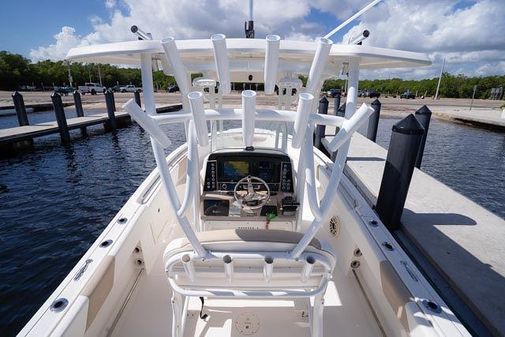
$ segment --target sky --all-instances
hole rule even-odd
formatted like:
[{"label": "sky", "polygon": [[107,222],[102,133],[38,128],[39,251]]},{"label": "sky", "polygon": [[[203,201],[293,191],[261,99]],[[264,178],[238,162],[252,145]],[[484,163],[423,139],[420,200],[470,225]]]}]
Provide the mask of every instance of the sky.
[{"label": "sky", "polygon": [[[21,54],[35,62],[44,59],[62,60],[70,48],[78,46],[135,39],[129,28],[134,24],[152,34],[156,40],[172,36],[178,39],[205,38],[214,33],[224,33],[228,37],[244,37],[243,26],[248,16],[248,0],[136,0],[36,1],[19,0],[2,2],[0,14],[0,49]],[[371,33],[365,45],[426,53],[433,62],[432,66],[411,69],[370,71],[365,73],[365,78],[384,78],[399,77],[407,79],[415,79],[436,77],[440,71],[442,60],[446,58],[446,71],[470,76],[505,75],[505,0],[383,0],[382,2],[343,30],[332,37],[333,43],[345,43],[352,37],[366,29]],[[372,0],[254,0],[254,18],[257,38],[262,38],[268,34],[277,34],[285,39],[312,40],[327,33]]]}]

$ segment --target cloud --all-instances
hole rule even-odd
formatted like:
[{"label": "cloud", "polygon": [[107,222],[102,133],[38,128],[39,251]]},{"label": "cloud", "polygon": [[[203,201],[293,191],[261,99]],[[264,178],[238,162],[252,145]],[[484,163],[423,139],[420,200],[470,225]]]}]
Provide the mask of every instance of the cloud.
[{"label": "cloud", "polygon": [[84,43],[83,38],[75,34],[75,28],[67,26],[63,26],[60,32],[54,35],[56,42],[47,46],[38,47],[37,49],[33,49],[30,51],[30,55],[33,60],[43,60],[48,59],[57,60],[64,59],[69,49],[80,45]]},{"label": "cloud", "polygon": [[[462,72],[469,75],[485,75],[503,73],[503,67],[493,68],[485,65],[499,64],[505,54],[505,34],[500,33],[505,31],[505,7],[502,0],[484,0],[472,3],[468,6],[457,8],[454,1],[443,0],[439,1],[411,0],[393,0],[387,1],[365,15],[360,22],[349,30],[343,37],[342,42],[366,29],[370,30],[371,34],[365,44],[376,46],[420,52],[429,54],[434,63],[426,75],[437,76],[444,56],[447,62],[447,70],[454,72]],[[412,73],[415,77],[426,74],[425,70]],[[403,71],[399,70],[392,73],[405,75]],[[461,1],[456,3],[462,5]]]},{"label": "cloud", "polygon": [[[445,0],[385,0],[358,20],[340,40],[345,43],[352,37],[366,29],[372,32],[364,44],[427,53],[434,62],[433,66],[420,69],[372,71],[363,72],[366,77],[387,77],[396,76],[414,78],[438,76],[443,58],[447,60],[447,70],[452,72],[461,71],[469,75],[484,75],[505,72],[503,61],[505,52],[505,7],[502,0],[465,0],[461,1]],[[223,33],[230,37],[240,37],[244,36],[243,25],[248,16],[248,6],[244,0],[184,0],[172,1],[150,0],[105,0],[104,4],[109,14],[108,18],[94,17],[90,19],[93,29],[92,33],[81,36],[72,27],[64,26],[55,37],[54,43],[31,50],[30,57],[35,61],[43,59],[62,59],[70,48],[77,46],[135,39],[129,29],[134,23],[157,38],[172,36],[180,39],[209,37],[213,33]],[[261,37],[271,33],[280,34],[283,38],[309,40],[324,34],[332,28],[325,25],[314,13],[323,13],[335,18],[336,25],[366,5],[370,0],[340,0],[337,7],[333,0],[297,0],[295,4],[281,0],[255,0],[254,11],[256,36]]]}]

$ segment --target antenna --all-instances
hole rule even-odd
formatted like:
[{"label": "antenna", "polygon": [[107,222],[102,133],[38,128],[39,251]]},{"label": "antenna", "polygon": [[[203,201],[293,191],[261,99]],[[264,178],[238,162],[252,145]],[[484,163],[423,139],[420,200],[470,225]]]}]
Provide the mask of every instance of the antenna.
[{"label": "antenna", "polygon": [[358,18],[377,4],[383,0],[374,0],[358,12],[352,16],[342,23],[340,25],[324,36],[324,38],[330,38],[330,37],[353,21]]},{"label": "antenna", "polygon": [[245,28],[245,32],[246,38],[254,38],[255,34],[254,28],[253,13],[253,0],[249,0],[249,21],[246,21],[244,26]]}]

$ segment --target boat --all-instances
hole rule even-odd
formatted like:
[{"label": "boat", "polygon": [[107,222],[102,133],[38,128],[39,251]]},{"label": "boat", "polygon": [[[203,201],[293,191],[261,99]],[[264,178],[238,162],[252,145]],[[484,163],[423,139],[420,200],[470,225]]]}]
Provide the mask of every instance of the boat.
[{"label": "boat", "polygon": [[[283,40],[275,34],[264,38],[227,38],[221,33],[206,39],[177,40],[173,38],[158,40],[147,39],[73,48],[67,58],[73,61],[141,66],[144,106],[140,107],[133,99],[122,106],[150,136],[157,167],[138,188],[76,265],[21,331],[18,336],[276,336],[471,336],[467,330],[414,264],[358,190],[343,173],[351,137],[373,112],[371,105],[356,106],[360,70],[423,66],[431,63],[425,54],[353,44],[335,44],[328,38],[306,41]],[[344,117],[315,113],[323,80],[342,74],[348,78]],[[165,114],[156,114],[153,84],[153,69],[162,69],[165,74],[174,76],[181,93],[182,110]],[[263,83],[265,95],[278,95],[277,107],[256,106],[257,92],[250,90],[241,91],[242,106],[225,106],[221,97],[230,93],[232,82]],[[335,128],[336,133],[326,147],[337,154],[333,160],[313,146],[313,132],[317,126]],[[174,123],[185,129],[186,142],[166,156],[171,141],[162,126]],[[191,80],[191,73],[201,73],[201,77]],[[308,76],[304,87],[299,75]]]}]

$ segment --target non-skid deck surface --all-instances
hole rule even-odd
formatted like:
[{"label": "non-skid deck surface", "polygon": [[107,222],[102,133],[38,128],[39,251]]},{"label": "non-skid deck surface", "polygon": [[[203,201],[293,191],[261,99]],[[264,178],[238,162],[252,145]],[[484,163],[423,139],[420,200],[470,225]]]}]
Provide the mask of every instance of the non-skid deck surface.
[{"label": "non-skid deck surface", "polygon": [[[309,320],[306,300],[272,300],[206,299],[204,312],[210,316],[205,321],[199,318],[201,301],[194,297],[189,303],[184,336],[188,337],[195,336],[201,337],[220,336],[250,336],[259,337],[282,336],[295,337],[310,336]],[[133,297],[124,312],[112,336],[132,337],[171,336],[171,315],[170,302],[171,294],[160,259],[156,264],[157,272],[148,275],[144,274]],[[352,275],[345,276],[337,267],[325,297],[324,326],[325,335],[334,337],[343,336],[380,336],[381,334],[361,292]]]}]

